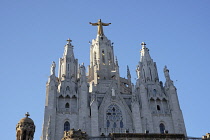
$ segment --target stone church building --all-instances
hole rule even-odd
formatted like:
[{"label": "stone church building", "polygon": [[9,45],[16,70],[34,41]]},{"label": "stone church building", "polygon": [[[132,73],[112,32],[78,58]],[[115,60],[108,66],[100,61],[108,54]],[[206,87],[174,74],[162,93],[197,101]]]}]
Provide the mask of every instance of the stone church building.
[{"label": "stone church building", "polygon": [[176,88],[170,78],[169,71],[166,65],[163,71],[166,79],[164,84],[159,80],[157,66],[149,54],[149,50],[143,41],[140,56],[141,56],[136,69],[137,78],[134,84],[131,81],[131,76],[129,68],[127,66],[127,78],[120,77],[119,70],[118,60],[115,58],[113,44],[105,35],[103,31],[103,26],[108,26],[112,23],[104,23],[100,20],[96,23],[90,23],[91,25],[99,27],[96,38],[92,40],[90,47],[90,65],[86,68],[83,64],[79,65],[78,60],[74,56],[72,41],[68,39],[64,49],[63,57],[59,59],[59,64],[57,64],[58,71],[58,75],[55,74],[56,65],[54,61],[51,66],[51,72],[46,85],[46,98],[44,120],[41,140],[61,140],[64,136],[64,131],[68,131],[72,129],[84,131],[90,137],[97,137],[102,135],[106,136],[112,133],[123,133],[127,132],[132,133],[144,133],[159,134],[163,133],[176,134],[184,134],[186,137],[186,130],[182,113],[180,107]]}]

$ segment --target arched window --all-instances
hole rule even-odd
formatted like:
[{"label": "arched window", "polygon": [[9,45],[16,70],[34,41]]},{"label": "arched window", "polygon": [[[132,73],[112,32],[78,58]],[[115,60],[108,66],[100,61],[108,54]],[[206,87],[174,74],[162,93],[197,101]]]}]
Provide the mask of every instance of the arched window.
[{"label": "arched window", "polygon": [[160,107],[161,106],[157,105],[157,110],[160,111]]},{"label": "arched window", "polygon": [[66,92],[68,90],[70,90],[69,86],[67,86],[66,88]]},{"label": "arched window", "polygon": [[65,108],[69,108],[69,103],[66,103],[65,106]]},{"label": "arched window", "polygon": [[159,126],[160,130],[160,133],[163,134],[165,129],[165,127],[163,123],[162,122]]},{"label": "arched window", "polygon": [[107,129],[108,127],[115,128],[121,128],[125,127],[123,125],[123,120],[122,113],[120,109],[116,104],[113,104],[109,106],[106,112],[106,121],[107,119],[106,123]]},{"label": "arched window", "polygon": [[67,120],[64,124],[64,131],[69,131],[70,129],[70,124]]}]

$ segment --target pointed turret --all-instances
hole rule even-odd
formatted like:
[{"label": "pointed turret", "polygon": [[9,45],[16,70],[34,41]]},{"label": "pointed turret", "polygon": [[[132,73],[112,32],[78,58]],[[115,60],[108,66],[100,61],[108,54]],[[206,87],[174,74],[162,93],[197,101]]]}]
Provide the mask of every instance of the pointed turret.
[{"label": "pointed turret", "polygon": [[187,136],[186,130],[183,117],[181,109],[179,103],[177,92],[177,90],[173,83],[173,82],[170,78],[169,71],[165,65],[164,69],[164,73],[166,80],[164,90],[165,88],[165,92],[168,96],[169,98],[170,108],[171,106],[171,111],[173,122],[176,127],[174,127],[174,132],[180,134],[185,134],[183,135]]},{"label": "pointed turret", "polygon": [[64,57],[60,58],[59,71],[59,79],[63,80],[67,78],[68,79],[72,79],[70,80],[75,81],[77,77],[77,70],[78,60],[74,58],[73,45],[71,44],[72,40],[68,39],[67,42],[67,43],[64,47],[64,51],[63,56]]},{"label": "pointed turret", "polygon": [[83,130],[81,131],[86,131],[87,133],[88,127],[85,125],[84,125],[87,121],[88,118],[87,117],[89,113],[89,109],[88,100],[89,95],[88,90],[89,90],[88,86],[89,88],[87,81],[86,73],[84,63],[79,67],[80,75],[79,77],[80,81],[78,87],[78,91],[80,91],[79,94],[79,101],[80,99],[79,106],[79,128]]},{"label": "pointed turret", "polygon": [[127,67],[127,73],[128,85],[129,88],[132,89],[131,78],[130,70],[129,69],[128,64]]},{"label": "pointed turret", "polygon": [[144,42],[141,43],[142,47],[141,52],[141,56],[139,64],[137,67],[137,75],[140,83],[153,82],[157,82],[159,81],[157,69],[155,61],[154,63],[152,58],[151,60],[151,57],[149,53],[149,49],[146,47],[146,43]]},{"label": "pointed turret", "polygon": [[127,78],[130,79],[131,78],[130,69],[129,71],[129,66],[127,64]]}]

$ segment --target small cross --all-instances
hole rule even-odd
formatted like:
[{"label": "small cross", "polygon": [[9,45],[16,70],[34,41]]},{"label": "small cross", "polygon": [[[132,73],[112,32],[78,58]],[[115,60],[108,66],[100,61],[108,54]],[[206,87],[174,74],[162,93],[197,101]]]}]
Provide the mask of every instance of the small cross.
[{"label": "small cross", "polygon": [[69,38],[66,40],[70,45],[70,41],[71,42],[73,41],[69,39],[71,38]]},{"label": "small cross", "polygon": [[26,112],[25,116],[28,118],[28,116],[30,116],[29,112]]}]

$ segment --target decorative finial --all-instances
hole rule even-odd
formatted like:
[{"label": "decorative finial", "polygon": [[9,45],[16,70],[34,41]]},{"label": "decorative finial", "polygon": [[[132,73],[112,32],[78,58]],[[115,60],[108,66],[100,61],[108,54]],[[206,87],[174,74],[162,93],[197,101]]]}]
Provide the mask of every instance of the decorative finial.
[{"label": "decorative finial", "polygon": [[25,116],[28,118],[28,116],[30,116],[29,112],[26,112]]},{"label": "decorative finial", "polygon": [[98,35],[102,35],[100,36],[104,35],[103,30],[103,26],[108,26],[112,23],[105,23],[101,22],[101,19],[99,19],[97,23],[93,23],[89,22],[89,24],[91,24],[93,26],[98,26]]}]

